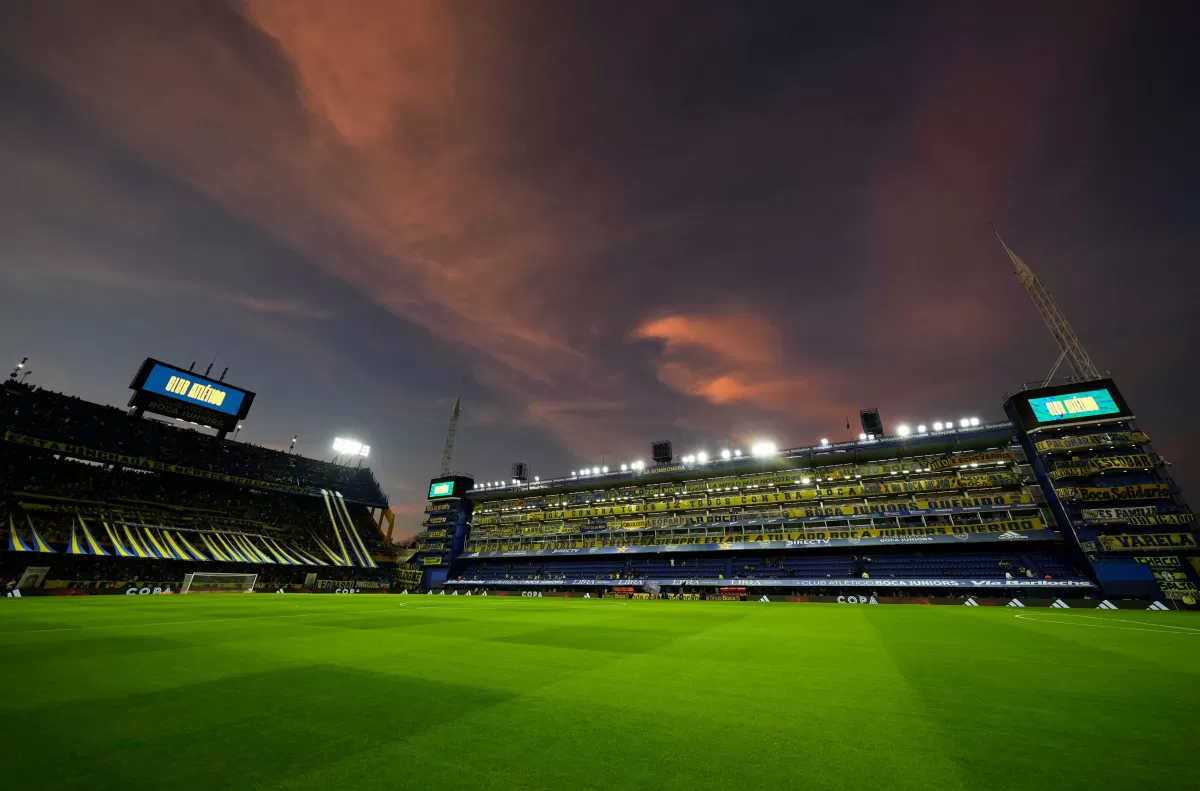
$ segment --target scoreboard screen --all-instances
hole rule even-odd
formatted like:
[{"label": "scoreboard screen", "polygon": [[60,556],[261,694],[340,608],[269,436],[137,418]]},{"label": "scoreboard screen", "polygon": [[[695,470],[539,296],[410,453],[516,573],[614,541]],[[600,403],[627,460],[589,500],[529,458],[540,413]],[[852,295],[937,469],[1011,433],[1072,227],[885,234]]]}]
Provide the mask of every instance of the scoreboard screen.
[{"label": "scoreboard screen", "polygon": [[231,430],[246,416],[254,398],[254,393],[148,358],[143,363],[130,385],[135,392],[129,404],[149,412],[192,422],[226,431]]},{"label": "scoreboard screen", "polygon": [[460,476],[451,476],[431,480],[428,492],[428,498],[432,500],[437,499],[461,497],[464,491],[470,488],[472,481],[468,478]]},{"label": "scoreboard screen", "polygon": [[1026,430],[1031,431],[1062,426],[1103,422],[1133,418],[1133,414],[1112,381],[1106,380],[1027,391],[1013,397],[1016,410]]}]

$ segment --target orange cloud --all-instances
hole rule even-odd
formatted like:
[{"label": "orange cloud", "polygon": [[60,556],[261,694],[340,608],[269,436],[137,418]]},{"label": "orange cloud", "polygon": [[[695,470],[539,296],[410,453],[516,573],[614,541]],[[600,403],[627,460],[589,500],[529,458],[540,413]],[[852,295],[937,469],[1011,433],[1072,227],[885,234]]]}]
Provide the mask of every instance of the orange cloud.
[{"label": "orange cloud", "polygon": [[834,419],[846,413],[846,405],[828,389],[838,380],[827,371],[818,371],[809,363],[810,373],[805,375],[787,373],[794,366],[783,352],[774,327],[763,318],[751,315],[697,316],[673,315],[653,320],[638,327],[631,336],[662,341],[664,356],[658,361],[656,370],[659,381],[678,392],[702,399],[719,406],[747,404],[794,417],[818,420]]}]

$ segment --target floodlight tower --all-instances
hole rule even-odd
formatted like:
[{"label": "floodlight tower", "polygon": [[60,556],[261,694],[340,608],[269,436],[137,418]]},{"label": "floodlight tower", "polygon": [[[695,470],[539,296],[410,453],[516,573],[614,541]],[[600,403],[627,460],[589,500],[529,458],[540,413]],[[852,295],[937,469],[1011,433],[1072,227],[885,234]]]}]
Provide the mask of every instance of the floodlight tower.
[{"label": "floodlight tower", "polygon": [[441,471],[441,476],[449,476],[451,473],[451,458],[456,432],[458,420],[461,413],[461,396],[458,395],[449,422],[442,460]]},{"label": "floodlight tower", "polygon": [[992,228],[1014,266],[1017,278],[1029,294],[1043,320],[1058,344],[1061,352],[1045,381],[1049,383],[1065,359],[1074,371],[1076,380],[1081,381],[1100,379],[1101,375],[1090,358],[1081,342],[1047,288],[1025,263],[1009,248],[993,225]]}]

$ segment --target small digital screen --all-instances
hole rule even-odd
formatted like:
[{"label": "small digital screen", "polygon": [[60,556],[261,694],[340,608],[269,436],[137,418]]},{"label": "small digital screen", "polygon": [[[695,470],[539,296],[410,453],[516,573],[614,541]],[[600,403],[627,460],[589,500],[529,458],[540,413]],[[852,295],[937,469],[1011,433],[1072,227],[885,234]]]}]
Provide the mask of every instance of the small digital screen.
[{"label": "small digital screen", "polygon": [[1044,423],[1118,414],[1122,411],[1108,389],[1098,389],[1060,395],[1035,398],[1029,400],[1030,407],[1039,423]]},{"label": "small digital screen", "polygon": [[199,406],[229,415],[238,415],[245,397],[245,392],[191,373],[154,363],[140,388],[141,390]]},{"label": "small digital screen", "polygon": [[453,481],[432,482],[429,489],[429,498],[446,497],[453,495],[454,483]]}]

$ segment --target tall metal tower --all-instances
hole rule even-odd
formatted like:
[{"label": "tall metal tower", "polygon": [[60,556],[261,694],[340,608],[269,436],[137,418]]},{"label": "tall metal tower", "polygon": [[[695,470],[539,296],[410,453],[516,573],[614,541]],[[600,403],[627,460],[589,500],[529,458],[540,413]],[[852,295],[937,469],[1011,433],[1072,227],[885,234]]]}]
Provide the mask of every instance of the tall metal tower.
[{"label": "tall metal tower", "polygon": [[461,396],[457,396],[455,404],[449,422],[445,444],[440,475],[447,476],[451,474],[451,459],[458,421],[461,411]]},{"label": "tall metal tower", "polygon": [[1048,290],[1027,265],[1009,248],[993,225],[992,228],[1014,266],[1017,278],[1029,294],[1043,320],[1060,347],[1061,353],[1045,380],[1047,384],[1051,381],[1064,360],[1068,362],[1074,371],[1076,380],[1081,381],[1098,379],[1102,376],[1093,363],[1078,337]]}]

